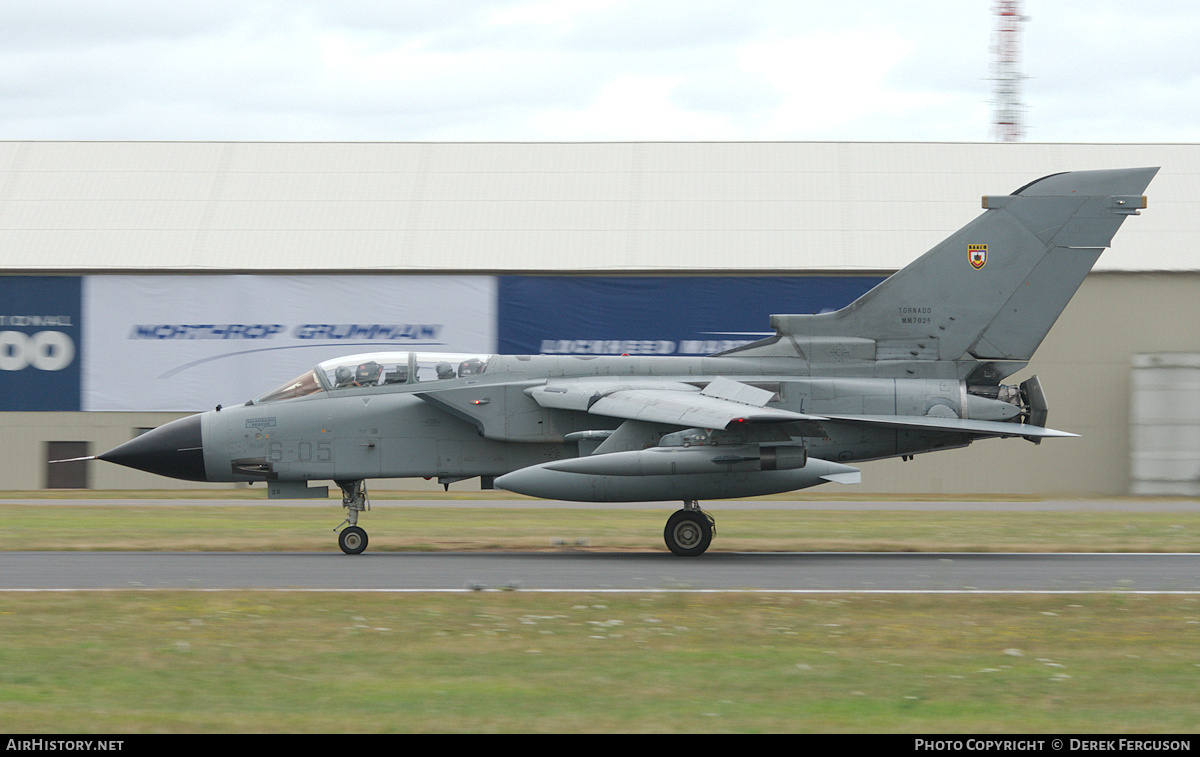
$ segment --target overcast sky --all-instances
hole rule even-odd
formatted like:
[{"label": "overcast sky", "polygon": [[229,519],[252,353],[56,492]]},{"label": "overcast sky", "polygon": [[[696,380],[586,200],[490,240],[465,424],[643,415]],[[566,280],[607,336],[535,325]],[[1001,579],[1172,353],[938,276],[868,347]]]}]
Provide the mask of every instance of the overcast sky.
[{"label": "overcast sky", "polygon": [[[990,141],[992,0],[790,0],[329,0],[174,0],[4,0],[0,14],[0,139],[94,140],[567,141],[683,140]],[[1025,0],[1021,63],[1028,142],[1200,142],[1200,3],[1195,0]]]}]

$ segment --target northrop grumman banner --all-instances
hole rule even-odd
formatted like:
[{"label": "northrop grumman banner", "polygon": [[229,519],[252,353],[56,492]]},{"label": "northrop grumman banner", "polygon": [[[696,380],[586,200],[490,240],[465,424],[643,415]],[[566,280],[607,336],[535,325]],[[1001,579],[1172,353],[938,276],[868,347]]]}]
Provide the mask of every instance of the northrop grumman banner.
[{"label": "northrop grumman banner", "polygon": [[83,279],[83,322],[89,353],[83,372],[82,410],[184,411],[245,402],[329,358],[360,352],[417,350],[491,353],[495,346],[495,278],[491,277],[358,276],[187,276],[93,276]]}]

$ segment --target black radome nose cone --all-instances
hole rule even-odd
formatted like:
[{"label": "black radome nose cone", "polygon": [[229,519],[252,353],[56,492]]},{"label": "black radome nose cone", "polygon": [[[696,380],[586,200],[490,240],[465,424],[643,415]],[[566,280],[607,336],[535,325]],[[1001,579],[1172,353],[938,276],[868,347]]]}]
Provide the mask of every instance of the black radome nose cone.
[{"label": "black radome nose cone", "polygon": [[197,414],[174,421],[150,431],[98,456],[98,459],[159,475],[193,481],[207,481],[204,463],[201,427],[201,416]]}]

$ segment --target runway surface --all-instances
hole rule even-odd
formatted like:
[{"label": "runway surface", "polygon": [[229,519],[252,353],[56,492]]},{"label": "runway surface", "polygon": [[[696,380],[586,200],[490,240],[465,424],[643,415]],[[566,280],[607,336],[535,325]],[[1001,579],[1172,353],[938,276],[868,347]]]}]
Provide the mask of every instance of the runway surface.
[{"label": "runway surface", "polygon": [[[1200,592],[1200,554],[734,553],[712,551],[698,558],[679,558],[664,551],[643,553],[574,551],[527,553],[476,552],[390,553],[369,551],[350,557],[337,552],[307,553],[114,552],[0,552],[0,590],[143,589],[280,589],[430,591],[496,589],[572,591],[665,591],[670,590],[982,592],[1113,591]],[[713,512],[741,509],[949,511],[1083,511],[1200,512],[1199,500],[1108,500],[980,501],[799,501],[739,500],[707,503]],[[6,504],[53,505],[117,505],[247,507],[312,505],[336,509],[336,501],[214,499],[64,500],[6,500]],[[597,508],[603,505],[535,500],[480,499],[375,500],[373,507]],[[671,510],[669,502],[621,503],[620,508]]]},{"label": "runway surface", "polygon": [[580,552],[530,553],[365,553],[354,557],[336,553],[224,553],[0,552],[0,590],[139,589],[284,589],[428,591],[500,589],[579,591],[758,590],[765,591],[1044,592],[1107,591],[1200,592],[1200,554],[735,553],[711,552],[698,558],[680,558],[667,553],[602,553]]}]

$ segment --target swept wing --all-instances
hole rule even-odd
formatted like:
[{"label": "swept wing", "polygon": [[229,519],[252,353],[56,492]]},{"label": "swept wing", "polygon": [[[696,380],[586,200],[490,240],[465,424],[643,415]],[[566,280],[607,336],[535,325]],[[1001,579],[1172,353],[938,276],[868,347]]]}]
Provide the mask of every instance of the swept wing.
[{"label": "swept wing", "polygon": [[540,407],[567,410],[585,411],[591,414],[691,428],[724,429],[743,423],[780,423],[821,421],[824,417],[765,407],[773,396],[772,392],[725,378],[716,378],[703,388],[680,382],[619,382],[584,380],[552,381],[525,391]]}]

